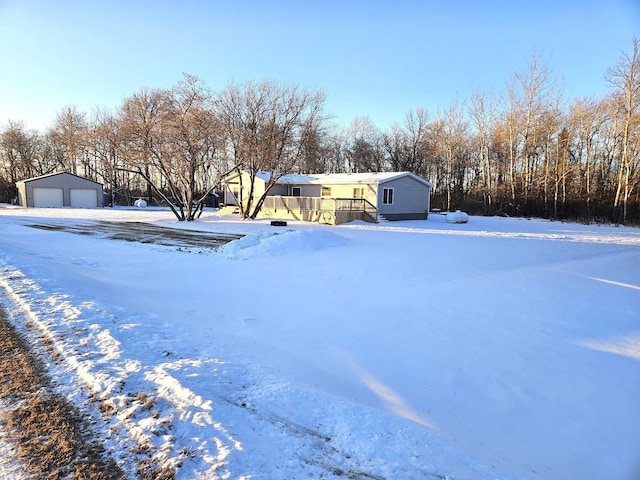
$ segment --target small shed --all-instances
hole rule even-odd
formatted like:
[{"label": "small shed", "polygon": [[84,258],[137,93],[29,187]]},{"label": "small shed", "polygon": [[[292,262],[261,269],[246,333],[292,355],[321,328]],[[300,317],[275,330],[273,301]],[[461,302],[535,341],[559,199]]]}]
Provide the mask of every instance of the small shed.
[{"label": "small shed", "polygon": [[103,207],[103,185],[67,172],[60,172],[32,178],[16,182],[18,193],[19,205],[26,207],[39,207],[50,208],[61,207],[92,208]]}]

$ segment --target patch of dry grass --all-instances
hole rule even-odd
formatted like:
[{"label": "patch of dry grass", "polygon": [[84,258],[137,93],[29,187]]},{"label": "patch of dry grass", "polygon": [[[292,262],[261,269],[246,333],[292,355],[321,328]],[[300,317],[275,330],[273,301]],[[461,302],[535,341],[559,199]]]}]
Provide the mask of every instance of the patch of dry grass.
[{"label": "patch of dry grass", "polygon": [[46,374],[46,368],[39,359],[30,349],[26,341],[6,319],[0,308],[0,403],[7,407],[0,410],[0,425],[6,430],[6,439],[15,446],[20,460],[27,470],[29,476],[50,480],[118,480],[126,478],[124,473],[106,453],[100,442],[92,438],[90,427],[75,406],[55,392]]}]

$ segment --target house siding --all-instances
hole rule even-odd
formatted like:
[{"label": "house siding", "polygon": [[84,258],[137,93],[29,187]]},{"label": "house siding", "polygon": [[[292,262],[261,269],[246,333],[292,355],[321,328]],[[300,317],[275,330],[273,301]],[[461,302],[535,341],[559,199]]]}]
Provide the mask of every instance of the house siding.
[{"label": "house siding", "polygon": [[269,191],[269,195],[274,196],[285,196],[290,195],[289,190],[290,192],[290,186],[288,185],[278,184],[274,184]]},{"label": "house siding", "polygon": [[[380,214],[389,220],[398,220],[427,219],[430,206],[430,187],[410,176],[403,176],[398,178],[392,179],[379,184],[377,195],[377,205]],[[393,204],[383,204],[383,193],[385,188],[393,188]]]},{"label": "house siding", "polygon": [[[291,191],[292,187],[300,187],[301,191],[300,196],[307,197],[321,197],[321,185],[305,184],[295,184],[277,183],[269,189],[269,196],[288,196],[292,195]],[[238,205],[230,192],[234,188],[239,188],[240,182],[237,174],[232,177],[228,177],[224,183],[224,203],[227,205]],[[265,182],[256,176],[254,187],[254,199],[258,198],[265,192]],[[242,196],[241,200],[245,202],[250,183],[250,176],[244,172],[242,175]]]},{"label": "house siding", "polygon": [[[225,205],[239,205],[232,192],[234,188],[238,190],[239,196],[238,201],[245,203],[251,186],[250,177],[249,175],[243,172],[242,175],[242,187],[240,187],[240,178],[237,174],[227,179],[224,186],[223,197]],[[253,194],[254,200],[258,198],[265,192],[265,183],[260,178],[256,178],[254,184]]]},{"label": "house siding", "polygon": [[354,194],[354,188],[363,189],[363,198],[371,203],[371,204],[376,205],[377,193],[377,184],[364,184],[360,183],[346,184],[339,184],[327,183],[322,186],[331,187],[331,197],[338,198],[353,198]]},{"label": "house siding", "polygon": [[295,187],[300,188],[300,197],[321,197],[321,185],[309,184],[287,183],[277,183],[271,187],[269,191],[269,196],[292,196],[292,189]]},{"label": "house siding", "polygon": [[301,189],[301,196],[312,197],[321,197],[322,186],[320,185],[300,185]]}]

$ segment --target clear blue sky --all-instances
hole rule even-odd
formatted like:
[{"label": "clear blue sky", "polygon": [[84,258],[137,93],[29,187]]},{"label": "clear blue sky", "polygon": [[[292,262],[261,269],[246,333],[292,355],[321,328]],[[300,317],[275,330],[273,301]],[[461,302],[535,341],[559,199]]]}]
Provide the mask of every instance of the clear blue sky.
[{"label": "clear blue sky", "polygon": [[439,107],[447,107],[456,96],[463,100],[469,98],[471,89],[502,91],[513,72],[525,70],[535,51],[548,60],[554,77],[565,81],[566,97],[602,96],[609,90],[604,78],[607,68],[615,64],[622,51],[630,51],[633,34],[640,36],[640,0],[540,0],[536,1],[410,0],[381,1],[349,0],[264,0],[159,1],[143,0],[0,0],[0,128],[10,120],[23,120],[28,127],[44,131],[63,107],[74,105],[89,114],[97,106],[115,109],[123,98],[145,87],[170,87],[180,80],[183,72],[196,75],[216,92],[232,81],[271,79],[327,92],[326,112],[339,124],[347,125],[354,117],[367,116],[381,129],[401,120],[410,108],[425,107],[434,116]]}]

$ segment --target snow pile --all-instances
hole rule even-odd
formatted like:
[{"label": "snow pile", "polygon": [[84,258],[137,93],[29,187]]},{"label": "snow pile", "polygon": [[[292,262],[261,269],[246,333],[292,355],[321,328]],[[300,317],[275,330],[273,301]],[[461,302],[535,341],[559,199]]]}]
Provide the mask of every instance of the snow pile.
[{"label": "snow pile", "polygon": [[220,249],[219,253],[223,255],[228,259],[246,259],[289,255],[322,250],[339,246],[346,242],[345,238],[325,230],[294,230],[290,229],[280,233],[263,232],[256,234],[250,234],[237,241],[231,242]]}]

